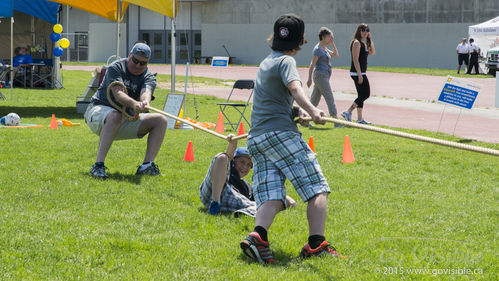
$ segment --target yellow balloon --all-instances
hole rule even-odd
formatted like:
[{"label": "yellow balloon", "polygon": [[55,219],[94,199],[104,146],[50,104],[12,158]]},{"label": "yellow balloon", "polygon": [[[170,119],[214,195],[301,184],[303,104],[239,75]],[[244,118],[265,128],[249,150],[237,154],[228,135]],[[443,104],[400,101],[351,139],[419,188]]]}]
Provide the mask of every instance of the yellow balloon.
[{"label": "yellow balloon", "polygon": [[68,48],[70,46],[70,42],[67,38],[63,38],[59,40],[59,43],[60,47],[64,48]]},{"label": "yellow balloon", "polygon": [[63,30],[63,26],[59,24],[57,24],[53,26],[53,31],[56,33],[61,33]]}]

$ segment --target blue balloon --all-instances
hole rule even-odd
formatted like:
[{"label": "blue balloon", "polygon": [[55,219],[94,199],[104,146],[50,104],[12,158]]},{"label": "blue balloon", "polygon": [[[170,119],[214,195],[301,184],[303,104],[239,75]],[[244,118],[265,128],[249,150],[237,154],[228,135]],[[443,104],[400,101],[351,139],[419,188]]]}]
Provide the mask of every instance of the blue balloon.
[{"label": "blue balloon", "polygon": [[59,57],[63,55],[64,51],[65,50],[61,47],[57,47],[55,48],[54,48],[53,52],[54,56]]},{"label": "blue balloon", "polygon": [[0,123],[3,125],[5,125],[5,122],[6,116],[3,116],[1,119]]},{"label": "blue balloon", "polygon": [[61,39],[61,35],[62,34],[58,33],[53,32],[52,34],[51,32],[50,39],[52,42],[56,42]]}]

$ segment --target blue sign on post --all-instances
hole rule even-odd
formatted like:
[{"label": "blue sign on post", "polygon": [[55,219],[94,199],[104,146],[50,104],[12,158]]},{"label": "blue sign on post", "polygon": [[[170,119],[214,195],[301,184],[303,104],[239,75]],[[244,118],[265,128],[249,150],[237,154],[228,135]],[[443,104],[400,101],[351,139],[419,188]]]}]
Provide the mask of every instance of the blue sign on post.
[{"label": "blue sign on post", "polygon": [[228,67],[229,61],[229,57],[221,57],[215,56],[212,58],[212,62],[211,66],[216,67]]},{"label": "blue sign on post", "polygon": [[481,88],[481,86],[475,83],[462,79],[460,79],[449,76],[446,83],[445,83],[438,99],[438,101],[453,105],[462,108],[471,109]]}]

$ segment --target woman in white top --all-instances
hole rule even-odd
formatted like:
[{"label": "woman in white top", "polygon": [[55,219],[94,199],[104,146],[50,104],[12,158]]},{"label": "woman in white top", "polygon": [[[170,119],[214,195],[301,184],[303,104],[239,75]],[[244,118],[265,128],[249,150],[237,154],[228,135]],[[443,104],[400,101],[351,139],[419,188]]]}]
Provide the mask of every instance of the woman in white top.
[{"label": "woman in white top", "polygon": [[467,43],[467,39],[466,38],[462,38],[462,42],[459,44],[458,45],[456,49],[456,52],[458,56],[458,63],[457,72],[459,75],[461,67],[464,61],[467,69],[469,66],[469,54],[470,52],[469,47]]}]

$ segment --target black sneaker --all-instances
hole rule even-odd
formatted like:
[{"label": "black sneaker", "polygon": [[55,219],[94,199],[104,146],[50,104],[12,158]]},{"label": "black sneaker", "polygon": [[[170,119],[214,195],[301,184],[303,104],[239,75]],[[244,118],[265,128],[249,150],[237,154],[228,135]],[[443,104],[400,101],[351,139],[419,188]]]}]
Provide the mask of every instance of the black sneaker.
[{"label": "black sneaker", "polygon": [[151,162],[151,165],[146,168],[142,168],[142,164],[138,167],[135,175],[139,176],[142,175],[150,175],[152,176],[161,175],[161,173],[158,166],[153,162]]},{"label": "black sneaker", "polygon": [[108,177],[105,170],[108,168],[103,165],[104,164],[95,164],[91,167],[90,171],[90,175],[97,179],[99,179],[106,180]]}]

